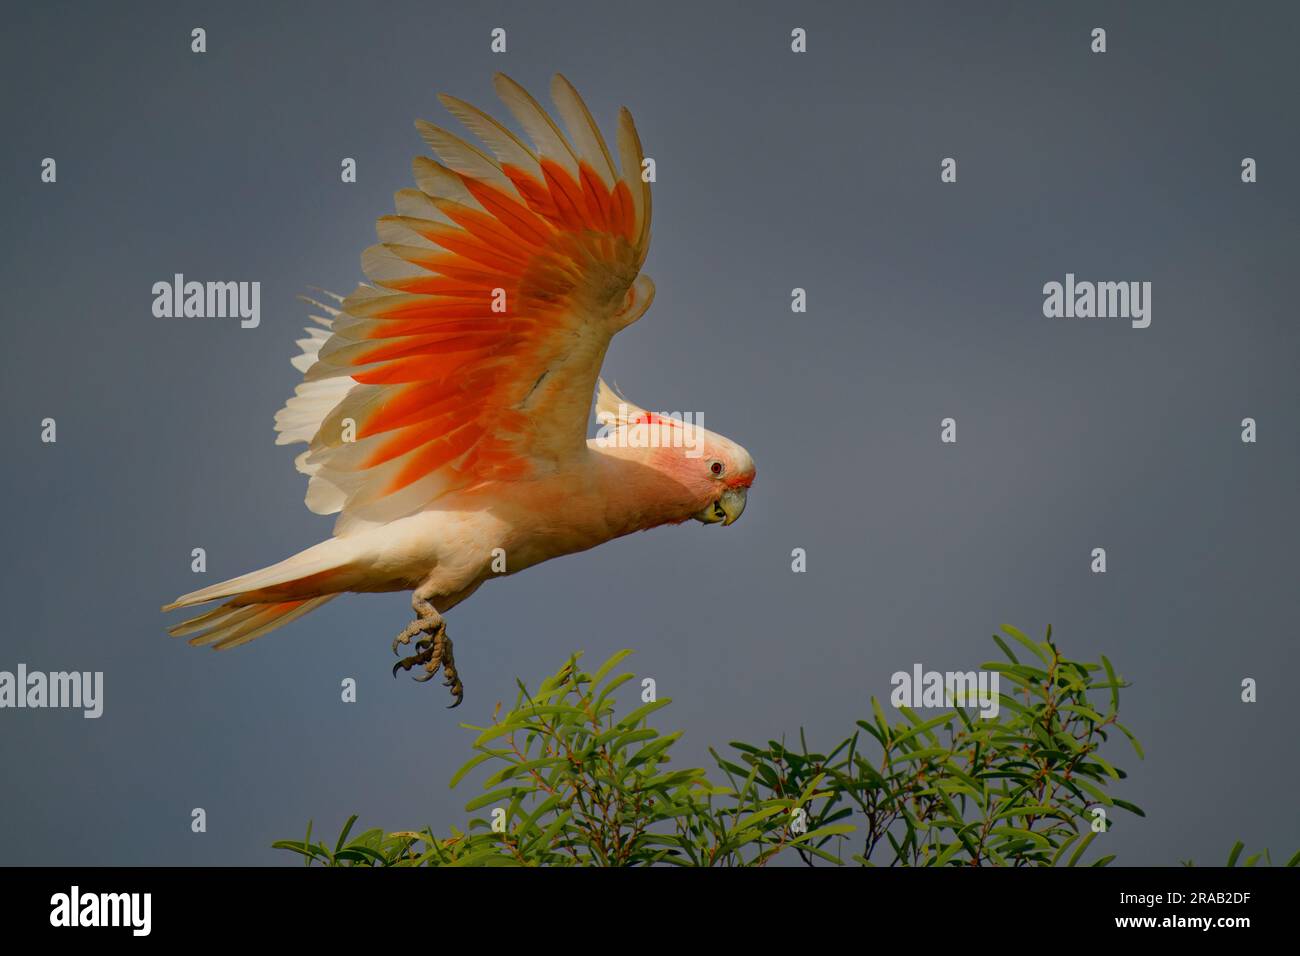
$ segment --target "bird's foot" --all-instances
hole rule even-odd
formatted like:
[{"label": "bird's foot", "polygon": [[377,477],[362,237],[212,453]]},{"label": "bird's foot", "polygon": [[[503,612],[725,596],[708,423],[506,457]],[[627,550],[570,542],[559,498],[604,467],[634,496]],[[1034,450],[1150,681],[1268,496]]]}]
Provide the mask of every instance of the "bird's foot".
[{"label": "bird's foot", "polygon": [[415,642],[417,653],[399,660],[393,667],[393,674],[395,678],[399,669],[409,672],[415,666],[422,665],[424,673],[413,677],[418,682],[427,682],[441,668],[444,675],[444,686],[448,687],[455,700],[449,707],[459,706],[463,699],[463,687],[454,662],[452,642],[447,635],[445,624],[439,619],[422,619],[412,623],[393,641],[394,654],[399,644],[408,644],[415,633],[424,632],[426,636]]},{"label": "bird's foot", "polygon": [[399,646],[409,645],[413,637],[422,633],[429,635],[435,634],[437,630],[446,628],[439,615],[434,614],[429,616],[422,616],[410,624],[393,639],[392,646],[393,655],[397,655]]}]

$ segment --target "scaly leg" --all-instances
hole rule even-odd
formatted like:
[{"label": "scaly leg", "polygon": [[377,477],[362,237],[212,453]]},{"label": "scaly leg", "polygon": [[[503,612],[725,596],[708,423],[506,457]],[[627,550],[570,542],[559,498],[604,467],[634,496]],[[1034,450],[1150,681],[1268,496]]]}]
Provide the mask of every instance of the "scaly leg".
[{"label": "scaly leg", "polygon": [[440,614],[429,600],[433,595],[422,586],[413,593],[412,604],[418,618],[409,625],[394,639],[392,647],[395,655],[399,645],[407,645],[416,634],[424,634],[416,643],[417,653],[399,660],[393,667],[394,678],[399,668],[406,672],[416,665],[423,665],[424,674],[414,677],[417,682],[429,681],[441,666],[444,674],[444,686],[449,687],[455,699],[450,707],[457,707],[463,699],[463,688],[454,662],[452,644],[446,633],[446,626]]}]

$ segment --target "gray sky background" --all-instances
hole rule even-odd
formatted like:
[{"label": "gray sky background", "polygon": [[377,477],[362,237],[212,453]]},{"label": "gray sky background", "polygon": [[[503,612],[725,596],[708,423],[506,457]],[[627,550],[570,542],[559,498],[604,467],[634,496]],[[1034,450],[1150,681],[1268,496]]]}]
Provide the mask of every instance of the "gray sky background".
[{"label": "gray sky background", "polygon": [[[12,7],[0,43],[5,347],[0,355],[5,533],[0,668],[104,670],[105,713],[0,710],[0,863],[288,863],[271,840],[336,830],[350,813],[386,828],[463,825],[474,787],[447,788],[473,737],[458,722],[485,723],[519,676],[534,683],[577,648],[595,663],[621,647],[673,702],[662,724],[687,730],[678,761],[708,766],[707,746],[807,733],[820,746],[840,740],[901,668],[967,669],[996,656],[989,636],[1005,621],[1039,637],[1050,622],[1066,654],[1110,657],[1129,681],[1121,712],[1147,748],[1144,762],[1118,742],[1108,754],[1132,775],[1115,792],[1147,809],[1145,821],[1122,815],[1104,843],[1121,864],[1221,863],[1235,839],[1285,858],[1300,847],[1292,681],[1297,673],[1297,246],[1296,7],[1285,4],[629,3],[409,4],[31,4]],[[292,449],[273,446],[272,417],[298,380],[288,361],[306,315],[294,296],[314,284],[346,292],[360,279],[359,256],[423,147],[411,121],[447,122],[434,93],[445,90],[500,114],[489,77],[506,70],[542,98],[552,72],[566,72],[606,128],[627,104],[659,169],[648,271],[659,288],[651,313],[615,340],[605,369],[637,403],[690,412],[750,449],[759,472],[744,519],[726,530],[692,525],[635,536],[489,584],[448,618],[468,696],[448,713],[444,688],[390,679],[389,641],[410,617],[407,595],[348,597],[242,650],[218,655],[167,638],[158,606],[177,594],[275,561],[328,535],[332,520],[308,513]],[[263,324],[153,319],[151,285],[178,272],[198,280],[260,280]],[[1043,318],[1041,286],[1065,277],[1153,282],[1153,325]],[[209,573],[199,580],[188,568],[192,547],[207,548]],[[939,419],[957,418],[959,443],[939,444]],[[791,27],[809,30],[809,53],[789,53]],[[1088,52],[1092,27],[1108,28],[1109,53]],[[1259,160],[1259,184],[1240,183],[1241,157]],[[488,52],[493,26],[508,28],[509,53]],[[359,183],[339,183],[342,157],[358,159]],[[1091,548],[1107,548],[1109,573],[1089,573]],[[808,289],[809,313],[790,314],[792,287]],[[1259,680],[1259,703],[1240,704],[1240,680]],[[208,29],[208,53],[188,52],[193,26]],[[959,161],[957,185],[938,182],[944,156]],[[1259,443],[1240,443],[1242,417],[1258,419]],[[38,181],[44,156],[58,159],[58,184]],[[358,680],[358,703],[339,703],[340,680]],[[790,573],[791,548],[807,548],[808,573]],[[190,833],[191,808],[207,809],[208,833]],[[58,420],[57,445],[38,441],[45,416]]]}]

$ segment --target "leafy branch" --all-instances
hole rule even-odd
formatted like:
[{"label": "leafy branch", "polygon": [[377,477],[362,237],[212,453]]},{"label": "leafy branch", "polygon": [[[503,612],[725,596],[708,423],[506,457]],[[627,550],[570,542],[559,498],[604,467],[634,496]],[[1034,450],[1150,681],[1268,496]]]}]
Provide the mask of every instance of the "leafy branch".
[{"label": "leafy branch", "polygon": [[[1142,809],[1108,792],[1126,774],[1101,753],[1117,731],[1141,759],[1143,750],[1133,733],[1118,720],[1122,682],[1106,657],[1088,664],[1064,658],[1050,636],[1038,643],[1010,626],[993,639],[1005,658],[982,667],[999,677],[998,711],[985,717],[959,700],[928,720],[902,705],[892,723],[877,699],[871,698],[871,719],[858,720],[854,732],[824,754],[810,750],[801,730],[797,749],[773,740],[764,747],[733,741],[728,757],[709,749],[724,782],[716,782],[701,768],[671,769],[670,755],[682,732],[662,733],[649,722],[671,699],[647,700],[619,718],[616,692],[635,675],[615,670],[630,652],[618,652],[591,674],[581,669],[579,653],[532,691],[520,680],[514,707],[474,730],[473,755],[450,779],[454,788],[474,773],[484,774],[481,793],[465,805],[472,816],[465,829],[384,832],[373,828],[349,840],[357,817],[350,818],[332,847],[311,838],[278,841],[273,846],[303,855],[307,865],[356,866],[762,866],[784,854],[806,864],[916,866],[1074,866],[1086,862],[1090,848],[1112,828],[1116,813],[1144,816]],[[1109,853],[1089,860],[1102,867],[1115,858]]]}]

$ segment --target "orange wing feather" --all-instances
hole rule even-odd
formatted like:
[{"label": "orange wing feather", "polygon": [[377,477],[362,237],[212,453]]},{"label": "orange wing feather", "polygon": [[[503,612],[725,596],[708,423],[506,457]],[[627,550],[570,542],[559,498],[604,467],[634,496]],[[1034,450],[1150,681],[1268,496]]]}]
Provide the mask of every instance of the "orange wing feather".
[{"label": "orange wing feather", "polygon": [[398,193],[398,214],[379,220],[380,243],[362,261],[374,286],[361,286],[343,302],[306,382],[346,376],[353,382],[338,405],[326,413],[299,467],[312,476],[307,503],[321,513],[341,512],[339,531],[412,513],[447,491],[485,481],[524,479],[584,451],[591,397],[610,337],[643,311],[653,290],[647,280],[636,282],[649,242],[649,188],[641,179],[641,149],[629,114],[622,112],[619,143],[624,169],[617,175],[601,135],[572,87],[557,76],[554,97],[579,149],[575,148],[525,92],[506,77],[498,77],[497,89],[538,144],[536,154],[494,120],[458,100],[443,100],[495,148],[499,162],[435,127],[421,126],[443,162],[415,161],[420,191]]}]

